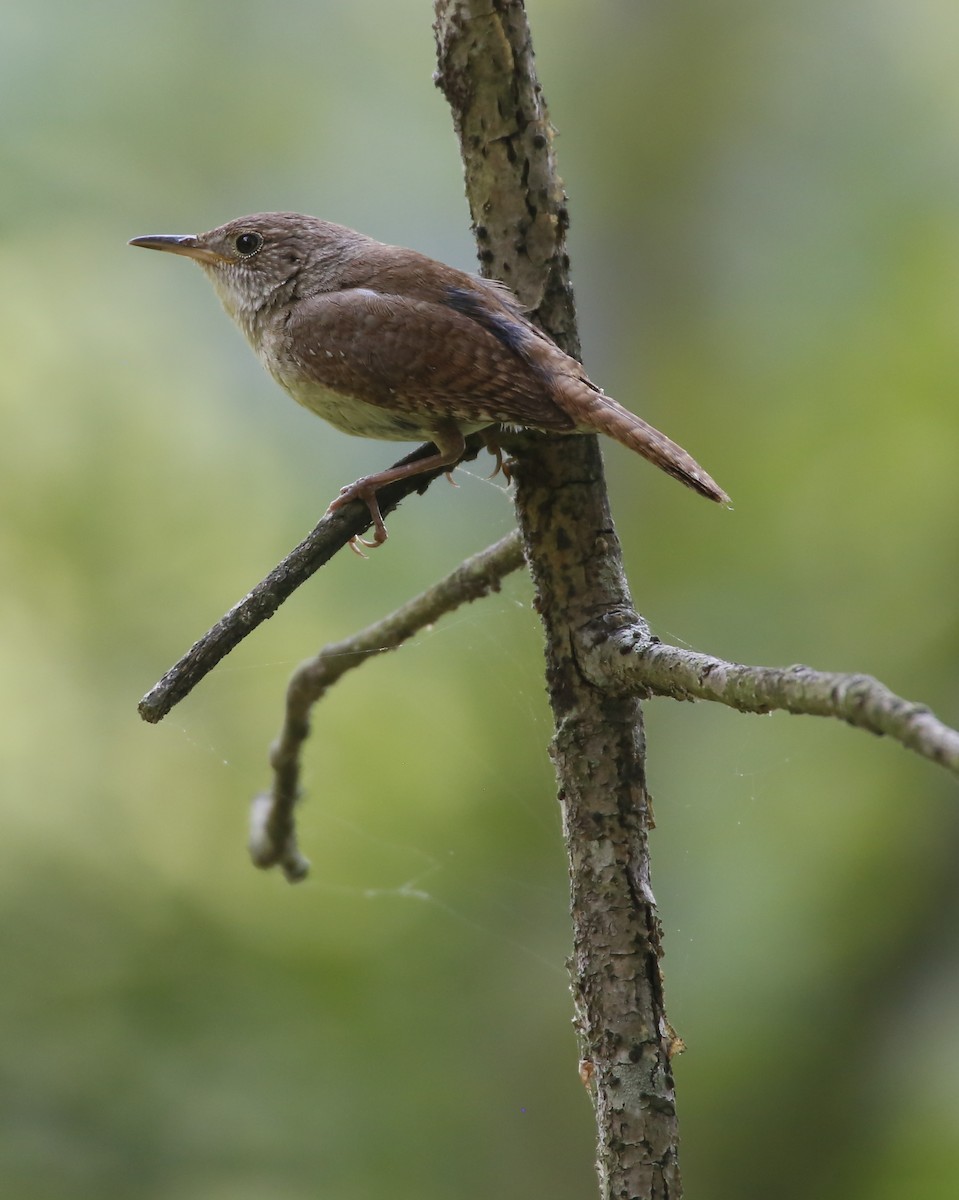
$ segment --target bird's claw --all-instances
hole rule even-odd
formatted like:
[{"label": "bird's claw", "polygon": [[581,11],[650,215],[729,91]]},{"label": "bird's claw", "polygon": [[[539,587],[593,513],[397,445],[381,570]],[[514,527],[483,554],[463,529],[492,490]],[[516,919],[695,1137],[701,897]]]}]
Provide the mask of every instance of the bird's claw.
[{"label": "bird's claw", "polygon": [[512,472],[510,466],[510,460],[504,458],[502,448],[493,438],[488,436],[486,444],[488,450],[495,458],[495,462],[494,469],[487,478],[491,479],[495,478],[498,474],[502,474],[507,484],[511,483],[512,477]]}]

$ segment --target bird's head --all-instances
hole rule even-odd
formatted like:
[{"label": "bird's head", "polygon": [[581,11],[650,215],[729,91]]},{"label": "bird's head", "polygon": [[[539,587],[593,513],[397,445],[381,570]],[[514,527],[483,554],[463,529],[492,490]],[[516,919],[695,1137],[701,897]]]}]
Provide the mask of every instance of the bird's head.
[{"label": "bird's head", "polygon": [[277,212],[256,214],[235,219],[205,233],[193,235],[148,235],[131,239],[131,245],[178,254],[195,260],[210,278],[226,310],[248,333],[258,314],[289,302],[299,294],[335,289],[345,264],[354,256],[358,242],[368,240],[345,227],[302,214]]}]

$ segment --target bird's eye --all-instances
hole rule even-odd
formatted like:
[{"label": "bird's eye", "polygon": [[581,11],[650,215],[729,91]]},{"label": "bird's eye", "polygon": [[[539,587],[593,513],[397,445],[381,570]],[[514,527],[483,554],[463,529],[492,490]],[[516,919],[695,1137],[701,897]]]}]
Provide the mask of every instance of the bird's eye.
[{"label": "bird's eye", "polygon": [[263,239],[261,235],[255,232],[242,232],[235,239],[235,247],[238,254],[242,257],[248,258],[255,254],[263,246]]}]

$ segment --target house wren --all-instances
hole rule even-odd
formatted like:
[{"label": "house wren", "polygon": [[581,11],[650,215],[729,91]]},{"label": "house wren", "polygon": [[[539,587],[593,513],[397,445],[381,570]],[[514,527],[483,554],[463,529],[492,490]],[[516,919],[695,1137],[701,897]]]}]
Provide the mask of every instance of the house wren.
[{"label": "house wren", "polygon": [[224,306],[243,331],[266,369],[295,400],[346,433],[381,439],[432,441],[437,453],[418,461],[369,475],[342,489],[329,507],[332,511],[357,498],[368,505],[377,546],[388,536],[375,496],[383,485],[429,470],[454,465],[464,451],[464,435],[490,429],[489,444],[496,453],[495,430],[500,424],[550,432],[607,434],[704,496],[724,504],[729,498],[682,448],[608,396],[589,380],[583,368],[527,319],[516,297],[504,286],[458,271],[413,251],[383,244],[343,226],[296,213],[265,213],[239,218],[201,235],[157,235],[134,238],[130,244],[192,257],[207,273]]}]

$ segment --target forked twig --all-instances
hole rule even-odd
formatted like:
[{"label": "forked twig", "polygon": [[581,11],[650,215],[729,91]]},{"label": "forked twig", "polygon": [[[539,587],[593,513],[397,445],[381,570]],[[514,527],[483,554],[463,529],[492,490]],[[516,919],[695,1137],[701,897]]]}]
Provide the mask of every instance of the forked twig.
[{"label": "forked twig", "polygon": [[[744,713],[784,712],[832,717],[875,734],[889,736],[914,752],[959,774],[959,732],[940,722],[927,707],[904,700],[871,676],[817,671],[805,666],[774,668],[737,664],[657,641],[634,613],[634,619],[611,625],[606,617],[576,636],[576,655],[584,677],[597,689],[608,692],[722,703]],[[310,732],[310,710],[345,673],[398,646],[445,614],[498,588],[501,580],[524,563],[520,535],[515,532],[463,563],[444,579],[388,616],[340,642],[330,644],[296,670],[288,686],[284,724],[269,756],[274,778],[270,792],[255,797],[251,813],[250,853],[258,868],[280,866],[290,883],[305,878],[309,864],[298,850],[294,811],[300,796],[301,752]]]},{"label": "forked twig", "polygon": [[515,531],[492,546],[466,560],[448,576],[389,615],[348,638],[329,645],[297,669],[288,685],[284,725],[271,750],[270,760],[274,775],[271,792],[255,798],[251,814],[250,852],[255,865],[264,868],[279,865],[290,883],[305,878],[309,865],[297,847],[294,813],[299,794],[301,748],[309,734],[310,709],[343,674],[381,653],[396,648],[425,627],[462,605],[498,590],[502,578],[524,564],[520,535]]}]

